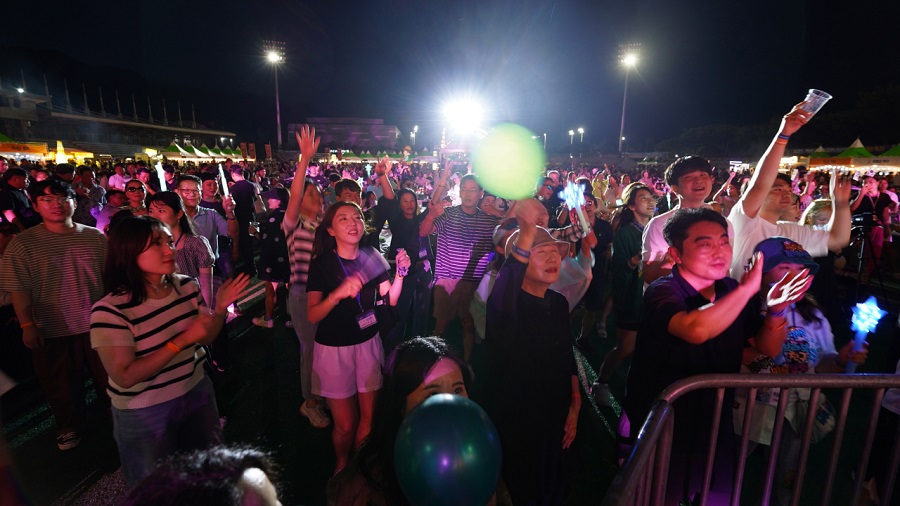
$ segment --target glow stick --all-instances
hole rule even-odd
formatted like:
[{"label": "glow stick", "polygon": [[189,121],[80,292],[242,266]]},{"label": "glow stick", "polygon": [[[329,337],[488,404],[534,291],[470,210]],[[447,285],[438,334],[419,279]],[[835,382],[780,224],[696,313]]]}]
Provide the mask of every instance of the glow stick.
[{"label": "glow stick", "polygon": [[161,162],[156,162],[155,167],[159,181],[160,189],[162,191],[167,191],[167,187],[165,177],[165,173]]},{"label": "glow stick", "polygon": [[[868,333],[873,331],[881,318],[887,313],[878,307],[876,299],[871,296],[863,303],[857,303],[852,310],[853,313],[851,330],[856,332],[854,338],[853,352],[858,352],[862,350]],[[854,373],[857,367],[856,363],[848,360],[845,371],[847,373]]]},{"label": "glow stick", "polygon": [[226,178],[224,172],[223,167],[221,163],[219,163],[218,166],[219,175],[221,179],[222,183],[222,189],[224,198],[229,196],[229,190]]},{"label": "glow stick", "polygon": [[585,203],[584,192],[585,190],[584,185],[579,185],[569,180],[564,190],[559,192],[558,196],[565,201],[569,209],[574,209],[576,214],[579,218],[579,222],[585,234],[591,229],[586,216],[582,207]]}]

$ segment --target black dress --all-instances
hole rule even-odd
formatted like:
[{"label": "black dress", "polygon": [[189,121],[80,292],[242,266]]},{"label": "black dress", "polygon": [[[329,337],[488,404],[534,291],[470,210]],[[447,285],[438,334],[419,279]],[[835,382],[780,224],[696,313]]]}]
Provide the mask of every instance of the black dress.
[{"label": "black dress", "polygon": [[486,407],[499,433],[503,452],[502,476],[509,490],[513,504],[562,504],[567,489],[569,470],[573,449],[562,450],[565,424],[572,398],[572,376],[577,375],[568,315],[568,304],[564,296],[549,289],[541,299],[521,289],[527,266],[511,257],[501,267],[487,305],[486,339],[488,368],[485,380]]}]

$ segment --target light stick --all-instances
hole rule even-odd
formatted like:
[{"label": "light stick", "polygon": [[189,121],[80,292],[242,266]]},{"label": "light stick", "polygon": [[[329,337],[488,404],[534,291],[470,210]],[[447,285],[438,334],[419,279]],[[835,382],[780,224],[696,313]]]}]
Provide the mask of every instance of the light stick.
[{"label": "light stick", "polygon": [[221,179],[222,183],[222,189],[224,197],[229,197],[229,190],[223,167],[221,163],[219,163],[218,166],[219,175]]},{"label": "light stick", "polygon": [[570,180],[563,191],[559,192],[558,196],[565,201],[569,209],[574,209],[582,228],[585,235],[590,229],[587,218],[582,207],[585,203],[584,193],[585,189],[584,185],[578,185]]},{"label": "light stick", "polygon": [[165,177],[165,173],[161,162],[156,162],[155,167],[159,181],[160,189],[162,191],[167,191],[167,187]]},{"label": "light stick", "polygon": [[[853,352],[858,352],[862,350],[864,345],[867,334],[873,331],[881,318],[887,313],[878,307],[876,299],[871,296],[864,302],[856,304],[852,311],[853,313],[851,330],[855,330]],[[856,362],[848,361],[845,372],[849,374],[855,372],[857,366]]]}]

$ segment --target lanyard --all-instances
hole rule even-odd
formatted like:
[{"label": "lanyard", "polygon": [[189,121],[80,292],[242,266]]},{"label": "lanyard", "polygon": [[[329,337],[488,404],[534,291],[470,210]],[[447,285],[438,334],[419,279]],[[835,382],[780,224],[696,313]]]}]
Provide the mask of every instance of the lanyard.
[{"label": "lanyard", "polygon": [[[341,267],[345,275],[345,278],[349,277],[349,274],[345,267],[343,262],[340,256],[335,251],[335,255],[338,260]],[[360,291],[356,296],[356,300],[358,304],[360,311],[364,311],[361,305],[361,296],[360,296],[362,289]]]}]

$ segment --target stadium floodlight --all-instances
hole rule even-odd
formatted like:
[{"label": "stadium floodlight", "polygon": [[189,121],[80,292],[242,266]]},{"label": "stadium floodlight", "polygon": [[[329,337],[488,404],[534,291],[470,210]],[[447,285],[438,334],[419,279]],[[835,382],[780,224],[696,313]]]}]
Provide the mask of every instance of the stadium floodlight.
[{"label": "stadium floodlight", "polygon": [[479,101],[469,98],[448,101],[443,110],[444,116],[450,129],[456,131],[463,133],[472,133],[480,127],[484,114],[484,110]]}]

